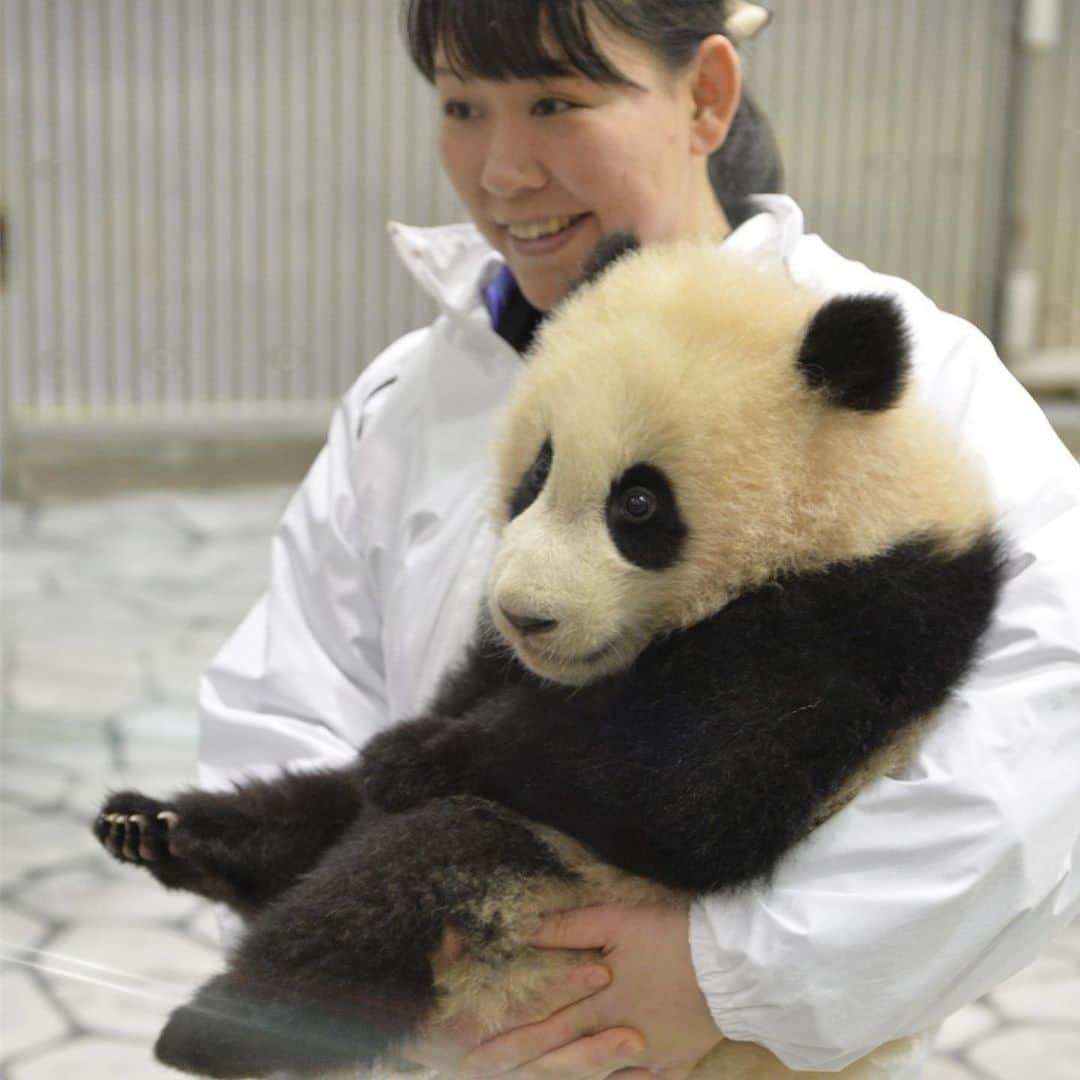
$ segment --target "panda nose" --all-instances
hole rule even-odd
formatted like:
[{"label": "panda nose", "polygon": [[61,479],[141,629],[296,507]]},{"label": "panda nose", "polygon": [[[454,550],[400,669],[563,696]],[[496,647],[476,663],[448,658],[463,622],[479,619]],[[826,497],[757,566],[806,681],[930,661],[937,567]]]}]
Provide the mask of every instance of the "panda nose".
[{"label": "panda nose", "polygon": [[500,605],[500,610],[509,623],[522,634],[527,636],[553,629],[557,624],[557,620],[541,618],[514,613]]}]

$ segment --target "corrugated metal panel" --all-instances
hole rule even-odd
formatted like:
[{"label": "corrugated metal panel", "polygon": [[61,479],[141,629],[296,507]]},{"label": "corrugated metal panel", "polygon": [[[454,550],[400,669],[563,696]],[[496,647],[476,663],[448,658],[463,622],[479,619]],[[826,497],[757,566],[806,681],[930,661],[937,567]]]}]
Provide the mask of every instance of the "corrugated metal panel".
[{"label": "corrugated metal panel", "polygon": [[[410,69],[397,33],[397,0],[0,0],[3,183],[11,230],[11,270],[1,328],[10,405],[19,421],[154,418],[166,412],[231,423],[243,413],[324,415],[327,407],[379,347],[430,316],[430,305],[407,280],[384,238],[387,218],[430,224],[460,217],[436,159],[436,117],[428,89]],[[750,82],[773,117],[788,166],[789,187],[806,209],[808,225],[840,250],[915,281],[941,304],[989,328],[1000,264],[1013,0],[773,0],[775,23],[746,53]],[[1077,132],[1080,128],[1080,4],[1065,3],[1066,30],[1059,70],[1064,132],[1040,224],[1045,280],[1045,343],[1080,342]]]},{"label": "corrugated metal panel", "polygon": [[5,320],[9,405],[16,419],[155,416],[163,410],[234,413],[237,407],[278,410],[310,402],[324,410],[382,345],[431,316],[430,305],[410,287],[389,248],[384,223],[390,217],[422,224],[458,218],[451,192],[437,169],[434,111],[428,89],[410,69],[399,40],[395,3],[335,0],[0,0],[4,104],[5,193],[14,246]]},{"label": "corrugated metal panel", "polygon": [[748,80],[772,118],[787,166],[788,189],[804,207],[808,226],[845,254],[915,282],[941,305],[990,328],[1001,227],[1003,159],[1013,3],[1002,0],[773,0],[774,25],[745,51]]},{"label": "corrugated metal panel", "polygon": [[1067,0],[1061,6],[1061,39],[1048,62],[1052,65],[1050,99],[1038,115],[1049,128],[1051,153],[1039,195],[1045,210],[1037,216],[1038,228],[1034,255],[1043,285],[1045,299],[1039,321],[1039,345],[1046,349],[1072,348],[1080,351],[1080,2]]}]

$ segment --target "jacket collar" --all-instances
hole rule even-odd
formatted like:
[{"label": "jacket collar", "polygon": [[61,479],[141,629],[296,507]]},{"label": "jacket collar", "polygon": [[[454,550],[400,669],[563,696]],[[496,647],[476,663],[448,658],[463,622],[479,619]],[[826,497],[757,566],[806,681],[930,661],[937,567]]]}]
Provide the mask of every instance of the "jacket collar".
[{"label": "jacket collar", "polygon": [[[504,261],[487,243],[473,224],[467,223],[421,228],[391,221],[388,227],[391,239],[404,266],[447,315],[470,316],[483,309],[483,290],[498,273]],[[756,262],[786,262],[803,234],[803,215],[796,203],[787,195],[752,196],[754,211],[724,242],[726,247]]]},{"label": "jacket collar", "polygon": [[391,239],[402,263],[427,293],[433,297],[443,312],[449,315],[466,316],[472,314],[483,305],[483,290],[498,273],[504,261],[487,243],[472,223],[455,224],[432,227],[418,227],[391,221],[388,226]]}]

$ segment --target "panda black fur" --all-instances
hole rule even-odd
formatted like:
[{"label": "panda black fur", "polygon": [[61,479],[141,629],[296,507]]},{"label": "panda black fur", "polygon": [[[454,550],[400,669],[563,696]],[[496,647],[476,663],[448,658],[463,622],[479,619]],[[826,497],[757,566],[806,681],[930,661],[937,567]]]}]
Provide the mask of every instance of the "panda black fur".
[{"label": "panda black fur", "polygon": [[[148,867],[163,883],[226,901],[251,921],[227,969],[173,1015],[157,1044],[160,1059],[189,1072],[221,1077],[262,1076],[285,1068],[311,1075],[380,1060],[433,1016],[476,1010],[494,1030],[509,1008],[537,1002],[552,973],[577,959],[525,945],[541,912],[602,900],[686,902],[690,896],[766,878],[787,850],[870,779],[902,765],[917,734],[968,669],[997,599],[1003,560],[984,488],[975,472],[906,389],[908,342],[896,302],[880,297],[819,298],[705,244],[629,250],[616,243],[543,329],[509,412],[498,454],[500,541],[488,585],[488,612],[462,666],[448,676],[427,713],[377,736],[351,768],[241,785],[231,794],[184,793],[165,804],[130,792],[110,796],[94,828],[113,854]],[[747,1044],[721,1043],[699,1073],[756,1080],[789,1074],[772,1056]],[[465,941],[465,958],[435,972],[431,960],[449,926]]]}]

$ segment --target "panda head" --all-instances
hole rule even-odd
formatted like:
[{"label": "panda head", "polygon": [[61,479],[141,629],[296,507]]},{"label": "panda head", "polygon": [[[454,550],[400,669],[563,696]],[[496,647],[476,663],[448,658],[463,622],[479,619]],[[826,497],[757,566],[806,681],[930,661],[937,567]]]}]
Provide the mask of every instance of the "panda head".
[{"label": "panda head", "polygon": [[640,251],[617,239],[542,329],[505,421],[497,459],[496,523],[501,536],[488,583],[488,607],[495,626],[530,670],[558,682],[579,685],[627,667],[652,639],[707,618],[743,592],[782,577],[876,554],[911,535],[928,536],[953,549],[968,543],[987,523],[986,497],[956,450],[907,394],[908,344],[901,310],[891,297],[853,296],[826,301],[711,244],[656,245]]}]

